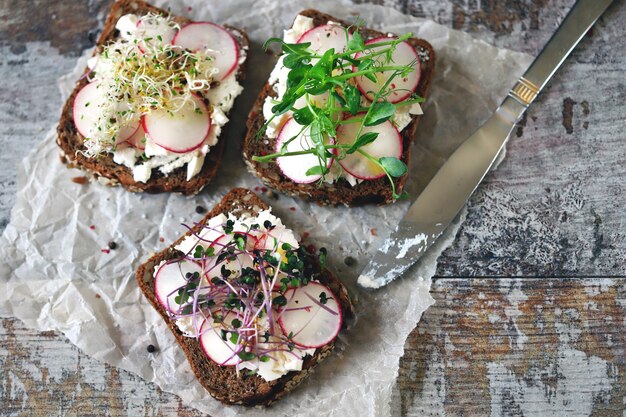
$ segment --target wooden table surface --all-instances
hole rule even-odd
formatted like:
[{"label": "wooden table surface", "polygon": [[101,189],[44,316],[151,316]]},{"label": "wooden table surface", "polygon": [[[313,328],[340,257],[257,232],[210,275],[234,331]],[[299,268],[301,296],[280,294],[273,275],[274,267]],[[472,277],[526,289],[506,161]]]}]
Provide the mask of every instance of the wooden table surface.
[{"label": "wooden table surface", "polygon": [[[626,270],[626,112],[626,1],[616,1],[572,55],[515,129],[505,162],[485,180],[471,200],[468,217],[454,243],[440,259],[432,293],[436,301],[407,340],[393,397],[394,415],[603,416],[624,415],[626,396]],[[0,0],[0,230],[5,229],[15,197],[17,164],[57,120],[62,105],[55,78],[69,71],[83,48],[91,47],[112,0]],[[15,318],[0,319],[0,415],[166,415],[195,416],[201,413],[184,406],[176,396],[161,392],[156,386],[84,355],[60,333],[31,331]],[[371,0],[467,32],[490,43],[536,55],[572,5],[574,0]]]}]

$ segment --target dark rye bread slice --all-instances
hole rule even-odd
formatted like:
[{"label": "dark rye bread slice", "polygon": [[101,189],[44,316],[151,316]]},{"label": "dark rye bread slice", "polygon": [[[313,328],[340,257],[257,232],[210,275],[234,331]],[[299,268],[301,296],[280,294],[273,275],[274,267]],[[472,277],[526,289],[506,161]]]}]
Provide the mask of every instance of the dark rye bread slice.
[{"label": "dark rye bread slice", "polygon": [[[63,107],[61,118],[57,130],[57,143],[61,150],[61,159],[68,167],[83,169],[91,178],[107,185],[120,185],[130,191],[154,193],[167,192],[177,192],[187,195],[194,195],[201,191],[216,175],[219,168],[224,150],[228,124],[224,126],[217,144],[211,148],[205,159],[201,171],[189,181],[186,180],[186,164],[174,170],[166,176],[156,169],[152,170],[151,178],[145,183],[135,182],[131,170],[125,166],[115,163],[111,154],[105,154],[95,158],[89,158],[84,155],[83,136],[78,133],[73,120],[72,107],[75,96],[88,81],[85,77],[78,81],[75,88]],[[149,12],[167,14],[167,12],[140,0],[117,0],[113,5],[97,43],[95,54],[101,52],[104,45],[116,39],[119,35],[119,31],[115,29],[116,22],[122,16],[129,13],[143,15]],[[248,49],[249,41],[245,32],[236,28],[224,26],[233,36],[241,49]],[[237,71],[237,79],[241,82],[245,73],[245,61]],[[175,21],[183,26],[191,20],[181,17],[174,17]],[[86,68],[85,73],[90,70]]]},{"label": "dark rye bread slice", "polygon": [[[257,139],[256,136],[265,122],[262,110],[266,96],[277,96],[268,81],[262,90],[249,114],[247,122],[247,133],[242,146],[242,154],[249,171],[270,187],[289,195],[303,197],[321,204],[355,206],[366,204],[387,204],[393,201],[391,186],[386,177],[374,180],[364,181],[353,187],[344,179],[320,186],[315,183],[309,184],[297,184],[282,174],[275,162],[265,163],[259,163],[252,160],[252,156],[269,154],[274,152],[275,146],[275,139],[271,139],[266,136]],[[435,63],[435,54],[431,45],[423,39],[412,38],[407,41],[414,46],[420,58],[422,71],[421,78],[415,93],[426,99],[433,76]],[[420,116],[414,116],[408,126],[401,132],[403,143],[403,153],[400,159],[409,166],[411,150],[411,144],[414,138]],[[350,23],[316,10],[308,9],[298,14],[314,19],[314,26],[324,25],[329,21],[339,22],[347,28]],[[387,35],[385,33],[370,29],[362,28],[361,32],[366,40]],[[408,175],[394,180],[397,192],[401,192],[407,179]]]},{"label": "dark rye bread slice", "polygon": [[[258,375],[246,376],[242,372],[238,377],[233,367],[223,367],[216,364],[205,355],[196,339],[184,336],[155,297],[154,288],[154,267],[162,261],[179,257],[183,254],[173,248],[192,232],[188,232],[163,251],[157,253],[138,268],[137,279],[140,289],[152,305],[162,316],[186,355],[193,371],[200,383],[217,399],[227,404],[254,405],[268,405],[291,390],[307,377],[315,366],[330,354],[334,347],[334,341],[316,351],[314,355],[305,357],[302,371],[292,371],[277,380],[267,382]],[[268,208],[266,204],[250,191],[242,188],[235,188],[225,195],[221,201],[200,221],[201,225],[217,215],[232,213],[237,216],[257,213]],[[312,267],[313,271],[321,273],[320,281],[338,295],[344,318],[344,328],[347,321],[354,316],[350,299],[344,286],[329,270],[321,268],[316,257],[311,255],[305,261]],[[197,226],[193,228],[197,233],[202,226]]]}]

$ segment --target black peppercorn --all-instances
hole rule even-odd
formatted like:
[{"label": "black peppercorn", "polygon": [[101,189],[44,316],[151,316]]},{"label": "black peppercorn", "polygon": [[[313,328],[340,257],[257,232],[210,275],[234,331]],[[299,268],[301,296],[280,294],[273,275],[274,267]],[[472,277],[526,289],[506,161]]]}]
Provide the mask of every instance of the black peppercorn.
[{"label": "black peppercorn", "polygon": [[117,243],[113,241],[109,241],[111,242],[108,242],[108,245],[109,249],[114,250],[118,247]]},{"label": "black peppercorn", "polygon": [[344,259],[344,263],[348,266],[351,267],[356,265],[357,262],[356,259],[350,256],[348,256]]},{"label": "black peppercorn", "polygon": [[154,353],[156,350],[155,346],[151,344],[147,346],[147,351],[150,353]]}]

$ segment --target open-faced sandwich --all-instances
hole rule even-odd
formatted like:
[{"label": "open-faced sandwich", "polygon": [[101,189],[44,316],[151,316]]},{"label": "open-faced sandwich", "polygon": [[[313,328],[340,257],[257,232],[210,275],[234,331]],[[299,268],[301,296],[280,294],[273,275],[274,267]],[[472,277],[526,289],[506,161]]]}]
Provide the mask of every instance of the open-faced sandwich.
[{"label": "open-faced sandwich", "polygon": [[291,28],[285,31],[283,39],[271,39],[266,43],[280,43],[282,54],[250,113],[247,124],[248,130],[243,146],[243,157],[250,171],[270,187],[291,195],[298,195],[323,204],[344,204],[349,206],[369,203],[388,204],[400,196],[406,179],[412,141],[421,111],[420,104],[427,95],[433,74],[435,57],[431,44],[410,34],[398,36],[360,27],[359,23],[352,25],[316,10],[305,10],[297,16]]},{"label": "open-faced sandwich", "polygon": [[315,254],[304,247],[293,231],[286,227],[256,195],[246,189],[234,189],[198,223],[189,227],[188,232],[165,250],[153,256],[137,270],[137,279],[141,290],[168,325],[186,355],[199,382],[217,399],[230,404],[267,405],[291,390],[307,376],[313,367],[330,354],[335,344],[335,339],[346,319],[353,315],[350,300],[342,283],[324,266],[325,250]]},{"label": "open-faced sandwich", "polygon": [[85,73],[66,102],[58,128],[57,142],[61,149],[62,160],[70,166],[82,169],[91,177],[109,185],[121,185],[131,191],[197,193],[216,175],[224,148],[224,128],[235,99],[242,91],[241,83],[248,44],[246,34],[241,30],[208,22],[191,22],[184,18],[171,16],[166,12],[139,0],[118,0],[114,4]]}]

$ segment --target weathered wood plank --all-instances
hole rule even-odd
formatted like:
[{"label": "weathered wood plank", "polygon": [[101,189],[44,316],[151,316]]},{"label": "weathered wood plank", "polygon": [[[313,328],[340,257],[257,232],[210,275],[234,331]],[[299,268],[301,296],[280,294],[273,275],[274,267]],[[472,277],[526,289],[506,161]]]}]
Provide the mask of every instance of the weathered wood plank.
[{"label": "weathered wood plank", "polygon": [[626,333],[624,329],[626,313],[626,279],[436,279],[431,292],[437,303],[429,309],[407,340],[395,394],[397,411],[401,414],[412,416],[436,415],[546,416],[622,415],[626,395]]},{"label": "weathered wood plank", "polygon": [[[513,136],[505,162],[490,176],[470,203],[468,219],[454,245],[442,256],[438,273],[445,276],[485,276],[542,275],[559,276],[626,275],[624,193],[626,152],[622,109],[626,91],[624,80],[626,0],[618,0],[537,101]],[[624,341],[625,280],[465,280],[437,279],[433,290],[436,301],[407,342],[396,392],[395,413],[403,415],[545,415],[549,413],[567,415],[622,415],[626,396]],[[76,54],[91,44],[111,0],[19,2],[0,0],[0,77],[3,81],[0,109],[0,232],[5,227],[14,201],[16,164],[57,120],[61,103],[55,80],[74,66]],[[31,332],[14,319],[0,319],[1,415],[200,415],[181,404],[179,399],[131,375],[102,364],[80,352],[60,334]],[[408,13],[461,29],[492,44],[537,54],[575,0],[448,1],[428,0],[366,0],[386,4]]]},{"label": "weathered wood plank", "polygon": [[28,415],[33,416],[83,416],[87,415],[110,416],[164,416],[173,415],[188,417],[204,415],[194,409],[183,406],[179,397],[163,392],[157,387],[129,373],[104,364],[84,354],[63,336],[53,332],[34,332],[15,319],[2,319],[0,325],[0,415],[6,416]]},{"label": "weathered wood plank", "polygon": [[618,23],[626,19],[626,8],[612,7],[605,18],[581,44],[530,108],[526,117],[519,125],[508,146],[507,157],[496,171],[489,174],[470,202],[467,222],[462,227],[453,246],[446,251],[440,261],[438,274],[445,276],[593,276],[626,275],[626,218],[624,211],[626,196],[624,192],[626,151],[625,139],[626,123],[620,110],[626,93],[626,86],[623,81],[623,70],[626,66],[626,43],[617,40],[626,34],[624,26]]},{"label": "weathered wood plank", "polygon": [[[437,279],[432,289],[436,304],[428,310],[407,341],[394,397],[396,414],[411,416],[434,415],[568,415],[618,415],[624,408],[623,400],[626,396],[626,333],[623,328],[626,309],[626,279],[523,279],[519,280],[467,279]],[[27,329],[16,319],[4,319],[0,326],[0,368],[3,374],[0,389],[0,407],[6,416],[27,411],[37,416],[58,415],[81,415],[81,410],[111,415],[169,415],[192,416],[200,414],[181,405],[179,399],[124,371],[119,371],[84,355],[61,335],[51,332],[40,333]]]}]

